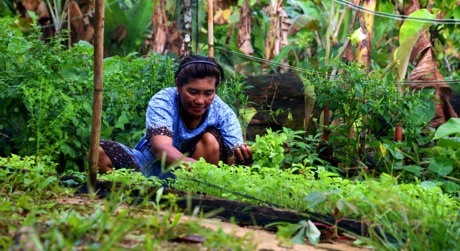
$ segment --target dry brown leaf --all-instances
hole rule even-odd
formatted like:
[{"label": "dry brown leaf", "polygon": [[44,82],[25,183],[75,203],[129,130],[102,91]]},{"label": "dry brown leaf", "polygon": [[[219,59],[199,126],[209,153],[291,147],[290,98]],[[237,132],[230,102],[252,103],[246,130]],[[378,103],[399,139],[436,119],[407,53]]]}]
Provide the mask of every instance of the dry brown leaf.
[{"label": "dry brown leaf", "polygon": [[78,5],[75,1],[71,0],[68,4],[68,17],[71,21],[71,26],[72,34],[71,32],[72,38],[72,42],[77,42],[84,39],[85,35],[85,29],[81,11]]},{"label": "dry brown leaf", "polygon": [[[458,117],[450,103],[451,90],[450,86],[446,83],[438,68],[438,66],[433,56],[433,48],[428,36],[427,31],[420,36],[420,37],[412,51],[411,56],[411,60],[415,60],[419,57],[415,67],[407,78],[413,82],[422,82],[420,83],[414,83],[409,85],[410,88],[415,89],[423,89],[428,88],[435,89],[434,99],[437,101],[435,105],[435,113],[434,117],[429,124],[431,127],[436,128],[443,124],[450,118],[454,118]],[[420,8],[417,1],[411,0],[408,6],[404,7],[404,14],[408,15]]]},{"label": "dry brown leaf", "polygon": [[39,17],[39,19],[49,19],[50,17],[50,15],[48,11],[47,6],[45,2],[41,1],[38,5],[34,10],[37,14]]},{"label": "dry brown leaf", "polygon": [[122,43],[122,42],[126,36],[127,32],[126,31],[126,27],[125,29],[124,25],[119,25],[113,34],[112,33],[111,40],[112,42],[117,41],[118,43]]},{"label": "dry brown leaf", "polygon": [[[271,59],[278,55],[284,47],[288,45],[288,36],[289,28],[291,25],[291,21],[288,17],[283,7],[283,1],[273,1],[270,5],[265,8],[265,11],[270,18],[270,22],[269,31],[266,38],[265,42],[264,55],[267,60]],[[282,63],[287,65],[287,60],[283,60]],[[285,66],[283,70],[288,70]]]},{"label": "dry brown leaf", "polygon": [[248,0],[245,0],[243,6],[240,11],[240,19],[238,33],[238,47],[244,54],[248,55],[252,55],[254,51],[251,42],[251,27],[252,25],[251,12]]},{"label": "dry brown leaf", "polygon": [[167,19],[165,5],[165,0],[158,0],[156,4],[152,18],[152,30],[148,38],[143,42],[148,48],[148,53],[153,52],[164,54],[170,52],[172,52],[179,56],[184,55],[184,46],[183,39],[180,32],[177,27],[175,22],[168,22]]},{"label": "dry brown leaf", "polygon": [[230,23],[230,17],[232,13],[232,9],[230,8],[226,9],[217,9],[215,12],[213,19],[215,24],[226,24]]}]

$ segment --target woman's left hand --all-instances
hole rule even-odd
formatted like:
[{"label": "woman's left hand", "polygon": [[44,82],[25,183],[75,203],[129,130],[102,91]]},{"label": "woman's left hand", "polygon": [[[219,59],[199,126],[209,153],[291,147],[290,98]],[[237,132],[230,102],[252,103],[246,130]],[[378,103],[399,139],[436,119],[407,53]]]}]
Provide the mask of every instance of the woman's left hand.
[{"label": "woman's left hand", "polygon": [[247,165],[251,165],[253,162],[252,156],[253,152],[251,148],[245,143],[241,146],[236,148],[234,156],[236,157],[236,163],[239,163]]}]

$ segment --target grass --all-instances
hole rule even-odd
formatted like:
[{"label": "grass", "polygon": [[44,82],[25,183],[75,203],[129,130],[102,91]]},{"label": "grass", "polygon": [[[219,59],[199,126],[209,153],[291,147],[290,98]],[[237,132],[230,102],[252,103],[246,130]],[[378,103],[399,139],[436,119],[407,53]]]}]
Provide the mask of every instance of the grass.
[{"label": "grass", "polygon": [[[174,205],[175,198],[169,196],[164,204],[158,203],[163,196],[161,188],[153,194],[145,195],[144,200],[135,205],[130,205],[126,189],[121,189],[102,200],[86,195],[75,196],[75,190],[61,186],[55,171],[55,165],[45,159],[39,160],[31,157],[23,158],[13,156],[9,158],[0,158],[0,240],[0,248],[6,250],[72,250],[76,249],[95,250],[163,250],[171,246],[178,247],[183,246],[184,250],[201,250],[205,249],[228,250],[255,250],[249,235],[241,238],[226,233],[220,229],[213,231],[200,225],[200,217],[195,217],[191,220],[183,221],[183,215]],[[183,244],[172,241],[187,238],[191,236],[199,236],[202,240],[197,244]]]}]

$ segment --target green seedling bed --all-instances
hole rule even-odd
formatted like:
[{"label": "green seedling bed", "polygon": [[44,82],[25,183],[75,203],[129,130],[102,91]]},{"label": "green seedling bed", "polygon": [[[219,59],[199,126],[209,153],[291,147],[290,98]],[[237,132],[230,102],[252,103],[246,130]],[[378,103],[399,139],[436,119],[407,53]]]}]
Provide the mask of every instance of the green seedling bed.
[{"label": "green seedling bed", "polygon": [[[313,222],[321,232],[330,231],[336,223],[336,219],[332,216],[309,212],[299,212],[291,210],[261,205],[254,205],[237,201],[229,200],[215,197],[204,194],[193,194],[169,188],[165,188],[162,195],[167,195],[171,193],[178,197],[177,206],[185,211],[198,207],[204,214],[212,214],[213,217],[222,219],[226,221],[232,221],[241,226],[264,226],[278,222],[297,223],[303,220],[309,220]],[[337,223],[337,228],[344,232],[353,233],[362,236],[366,236],[368,226],[362,221],[351,219],[341,219]],[[108,197],[115,188],[118,192],[122,187],[121,183],[115,183],[111,181],[103,180],[98,180],[95,189],[96,194],[101,198]],[[89,193],[87,184],[83,183],[70,185],[77,189],[77,194],[85,194]],[[60,177],[64,184],[69,184],[68,180],[72,180],[71,176]],[[159,187],[149,187],[146,193],[154,194]],[[132,189],[131,195],[135,197],[139,195],[139,191]],[[143,200],[140,196],[133,200],[134,204]],[[267,230],[276,230],[276,227],[268,227]]]}]

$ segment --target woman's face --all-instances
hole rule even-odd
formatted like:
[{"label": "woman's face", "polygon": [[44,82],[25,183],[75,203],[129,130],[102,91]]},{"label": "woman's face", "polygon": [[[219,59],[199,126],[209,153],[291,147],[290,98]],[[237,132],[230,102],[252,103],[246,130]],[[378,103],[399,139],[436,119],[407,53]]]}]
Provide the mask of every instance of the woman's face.
[{"label": "woman's face", "polygon": [[192,80],[185,84],[181,87],[177,87],[179,95],[183,110],[187,116],[195,117],[199,117],[203,115],[207,110],[212,102],[215,96],[216,90],[215,86],[216,82],[216,77],[207,77],[202,79],[196,79]]}]

